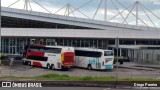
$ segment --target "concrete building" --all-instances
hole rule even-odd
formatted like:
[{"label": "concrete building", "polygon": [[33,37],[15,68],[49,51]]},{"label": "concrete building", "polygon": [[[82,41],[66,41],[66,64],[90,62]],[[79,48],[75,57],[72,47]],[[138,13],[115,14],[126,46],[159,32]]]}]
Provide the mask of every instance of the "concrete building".
[{"label": "concrete building", "polygon": [[[2,53],[13,54],[20,54],[26,45],[33,43],[39,43],[45,45],[60,45],[64,46],[85,47],[90,47],[107,49],[108,48],[113,49],[115,44],[115,38],[118,37],[119,39],[119,43],[121,47],[120,50],[120,55],[124,54],[128,57],[128,50],[132,47],[136,47],[140,45],[151,45],[155,45],[159,46],[160,44],[160,28],[147,27],[143,26],[138,26],[123,24],[114,23],[95,20],[91,20],[87,19],[71,17],[67,16],[55,15],[46,13],[31,11],[17,9],[2,7],[1,15],[2,21],[1,20],[2,25],[1,32],[2,39],[1,44],[1,51]],[[128,48],[123,48],[126,47],[126,44]]]}]

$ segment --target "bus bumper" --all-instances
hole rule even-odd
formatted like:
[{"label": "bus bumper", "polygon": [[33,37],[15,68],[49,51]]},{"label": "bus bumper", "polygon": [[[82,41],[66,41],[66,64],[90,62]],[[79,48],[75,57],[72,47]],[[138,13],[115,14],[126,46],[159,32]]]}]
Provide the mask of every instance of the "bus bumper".
[{"label": "bus bumper", "polygon": [[67,69],[72,68],[74,66],[72,65],[63,65],[60,67]]},{"label": "bus bumper", "polygon": [[109,70],[113,69],[113,65],[105,65],[105,69]]}]

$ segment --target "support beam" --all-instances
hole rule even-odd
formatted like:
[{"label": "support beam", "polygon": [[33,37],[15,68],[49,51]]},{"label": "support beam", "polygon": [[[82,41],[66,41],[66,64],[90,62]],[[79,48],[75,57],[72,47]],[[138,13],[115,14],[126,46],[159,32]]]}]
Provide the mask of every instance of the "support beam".
[{"label": "support beam", "polygon": [[68,2],[67,9],[68,7],[67,12],[67,16],[71,15],[69,14],[70,12],[70,4]]},{"label": "support beam", "polygon": [[99,5],[98,6],[98,7],[92,19],[93,21],[95,17],[102,3],[102,0],[101,0]]},{"label": "support beam", "polygon": [[139,5],[138,7],[139,1],[136,1],[135,5],[136,3],[136,26],[138,26],[138,13]]},{"label": "support beam", "polygon": [[107,21],[107,0],[104,0],[104,21]]},{"label": "support beam", "polygon": [[25,0],[26,8],[24,9],[28,10],[28,0]]}]

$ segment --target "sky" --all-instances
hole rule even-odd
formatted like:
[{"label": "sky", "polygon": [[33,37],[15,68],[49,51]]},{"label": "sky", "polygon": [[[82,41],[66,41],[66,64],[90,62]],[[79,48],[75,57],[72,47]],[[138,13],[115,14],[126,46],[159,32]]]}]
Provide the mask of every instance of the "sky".
[{"label": "sky", "polygon": [[[107,15],[106,17],[107,21],[111,22],[128,24],[135,25],[136,25],[136,5],[138,5],[138,25],[154,27],[156,27],[160,28],[160,0],[138,0],[140,3],[135,5],[135,3],[137,0],[107,0]],[[48,10],[52,13],[54,14],[56,11],[57,13],[55,14],[63,15],[68,15],[67,9],[67,5],[69,2],[69,12],[71,12],[78,8],[80,8],[73,13],[68,14],[73,17],[77,17],[91,19],[100,20],[104,21],[105,16],[104,13],[105,11],[104,6],[105,8],[104,0],[100,1],[102,0],[28,0],[30,1],[31,9],[28,5],[29,8],[27,9],[35,11],[49,13]],[[17,1],[19,1],[18,2],[9,7],[13,8],[24,9],[24,1],[26,0],[1,0],[1,5],[5,7],[7,7],[13,3]],[[47,10],[46,10],[34,2],[34,1],[38,2],[41,5],[47,9]],[[125,10],[125,8],[128,8],[128,10]],[[129,14],[129,11],[133,12]],[[57,10],[62,9],[59,11]],[[99,6],[99,10],[98,8]]]}]

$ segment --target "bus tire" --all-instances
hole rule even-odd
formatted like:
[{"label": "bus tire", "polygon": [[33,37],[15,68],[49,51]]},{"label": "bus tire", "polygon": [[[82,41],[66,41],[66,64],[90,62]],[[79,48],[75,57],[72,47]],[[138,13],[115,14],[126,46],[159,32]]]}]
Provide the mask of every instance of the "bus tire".
[{"label": "bus tire", "polygon": [[23,61],[23,65],[27,65],[27,62],[25,61]]},{"label": "bus tire", "polygon": [[92,70],[92,67],[90,63],[87,67],[89,69],[87,70]]},{"label": "bus tire", "polygon": [[54,64],[53,64],[49,67],[53,70],[55,69],[55,68]]},{"label": "bus tire", "polygon": [[28,65],[31,66],[31,61],[28,61]]},{"label": "bus tire", "polygon": [[47,68],[46,66],[47,69],[51,69],[50,64],[47,64]]}]

